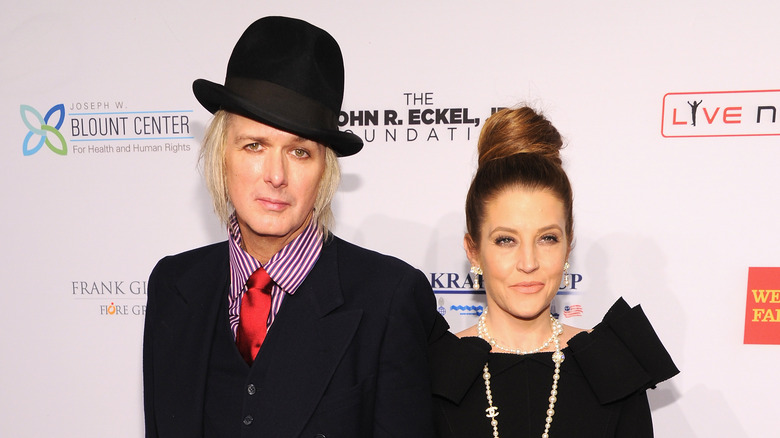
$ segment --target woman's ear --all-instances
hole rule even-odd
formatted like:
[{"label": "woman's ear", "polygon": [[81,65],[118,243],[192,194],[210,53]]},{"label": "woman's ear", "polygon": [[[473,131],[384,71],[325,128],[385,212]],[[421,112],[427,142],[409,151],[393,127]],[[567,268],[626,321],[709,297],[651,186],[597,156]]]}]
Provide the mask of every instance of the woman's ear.
[{"label": "woman's ear", "polygon": [[472,266],[480,267],[479,255],[479,251],[476,246],[469,233],[465,233],[463,241],[463,246],[467,256]]}]

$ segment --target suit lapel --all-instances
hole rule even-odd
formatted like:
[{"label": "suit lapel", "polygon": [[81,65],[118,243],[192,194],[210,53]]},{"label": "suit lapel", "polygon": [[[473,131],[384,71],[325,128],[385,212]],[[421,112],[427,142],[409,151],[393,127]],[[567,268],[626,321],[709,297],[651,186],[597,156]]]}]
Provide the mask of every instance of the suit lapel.
[{"label": "suit lapel", "polygon": [[286,296],[258,356],[260,370],[266,377],[267,402],[265,424],[273,424],[272,430],[279,436],[298,436],[312,415],[356,332],[362,316],[362,310],[337,310],[345,303],[339,281],[339,266],[337,260],[337,239],[325,245],[316,264],[294,295]]},{"label": "suit lapel", "polygon": [[178,420],[171,424],[174,433],[181,436],[189,435],[185,431],[191,431],[194,436],[201,433],[202,421],[194,421],[202,418],[205,387],[210,350],[215,332],[215,326],[222,299],[226,296],[229,282],[229,259],[226,245],[217,245],[214,250],[185,272],[176,283],[170,298],[170,311],[166,312],[167,320],[161,321],[161,326],[165,327],[165,337],[160,337],[158,351],[170,360],[157,362],[157,366],[166,368],[159,373],[168,379],[164,386],[169,390],[163,395],[171,401],[165,405],[174,407],[170,418]]}]

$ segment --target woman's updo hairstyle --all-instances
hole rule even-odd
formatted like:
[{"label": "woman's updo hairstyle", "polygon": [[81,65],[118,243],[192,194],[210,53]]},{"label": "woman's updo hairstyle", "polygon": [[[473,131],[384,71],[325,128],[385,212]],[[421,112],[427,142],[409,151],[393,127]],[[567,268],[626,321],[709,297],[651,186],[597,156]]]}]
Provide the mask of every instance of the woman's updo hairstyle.
[{"label": "woman's updo hairstyle", "polygon": [[488,118],[482,128],[478,143],[478,169],[471,183],[466,200],[466,224],[472,243],[478,247],[480,240],[486,205],[505,189],[515,187],[530,189],[549,189],[563,202],[566,221],[566,235],[570,246],[573,238],[572,190],[567,175],[563,169],[560,154],[562,139],[556,128],[542,115],[527,106],[513,109],[502,109]]}]

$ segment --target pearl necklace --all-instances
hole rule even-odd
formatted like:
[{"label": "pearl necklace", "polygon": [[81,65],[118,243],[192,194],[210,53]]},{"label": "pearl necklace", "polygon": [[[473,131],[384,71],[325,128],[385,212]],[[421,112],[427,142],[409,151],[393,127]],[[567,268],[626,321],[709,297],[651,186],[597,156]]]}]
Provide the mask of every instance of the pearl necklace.
[{"label": "pearl necklace", "polygon": [[[558,383],[560,376],[560,367],[565,358],[560,348],[559,336],[563,331],[562,325],[551,314],[552,331],[553,333],[550,339],[547,340],[544,345],[532,351],[531,353],[537,352],[545,348],[552,340],[555,346],[555,351],[552,356],[555,367],[552,386],[549,399],[549,404],[545,424],[545,428],[541,438],[549,438],[549,433],[554,413],[555,415],[554,407],[557,400],[558,388]],[[494,438],[499,438],[498,425],[498,421],[496,418],[499,414],[498,407],[493,405],[492,392],[491,393],[490,380],[491,376],[489,370],[488,363],[486,362],[483,369],[483,377],[485,384],[488,407],[486,410],[486,417],[490,419]],[[513,352],[517,350],[506,349],[492,342],[493,338],[489,334],[484,320],[484,316],[487,312],[487,308],[481,316],[478,326],[478,336],[503,350]],[[513,354],[528,354],[526,352]]]},{"label": "pearl necklace", "polygon": [[557,336],[555,331],[556,325],[560,326],[560,324],[551,314],[550,317],[553,328],[551,336],[540,346],[532,350],[513,349],[499,344],[489,333],[486,324],[486,316],[488,312],[487,307],[480,316],[478,322],[478,337],[488,342],[492,347],[496,347],[507,352],[518,355],[523,355],[537,353],[548,347],[548,346]]}]

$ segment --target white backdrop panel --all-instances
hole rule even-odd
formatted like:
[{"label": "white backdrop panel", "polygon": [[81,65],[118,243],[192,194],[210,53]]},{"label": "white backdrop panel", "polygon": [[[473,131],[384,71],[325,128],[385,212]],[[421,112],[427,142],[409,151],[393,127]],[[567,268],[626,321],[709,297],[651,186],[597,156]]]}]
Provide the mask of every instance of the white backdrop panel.
[{"label": "white backdrop panel", "polygon": [[[401,1],[385,4],[264,1],[141,1],[118,3],[89,0],[73,5],[48,0],[34,6],[7,2],[0,17],[0,133],[0,191],[5,209],[0,238],[5,292],[0,298],[0,437],[137,437],[142,435],[141,341],[146,278],[158,258],[225,238],[197,170],[197,152],[209,115],[191,95],[191,81],[199,77],[221,82],[232,46],[249,23],[266,14],[305,18],[331,32],[342,46],[348,75],[344,111],[379,113],[378,124],[344,126],[367,140],[362,153],[342,160],[343,182],[335,200],[336,233],[349,241],[403,258],[430,275],[440,306],[455,331],[471,325],[485,300],[462,286],[469,267],[462,250],[464,197],[475,166],[475,137],[492,107],[529,103],[544,112],[567,138],[564,160],[575,190],[576,246],[570,262],[578,283],[556,299],[555,309],[567,324],[592,327],[618,295],[642,304],[683,373],[650,393],[658,437],[775,436],[776,426],[771,414],[780,383],[770,372],[780,360],[778,345],[743,345],[747,275],[749,266],[779,266],[777,219],[777,136],[693,137],[663,138],[662,115],[665,94],[705,92],[778,89],[778,5],[773,2],[492,2]],[[68,146],[66,156],[45,146],[25,156],[26,127],[19,106],[28,104],[43,116],[59,103],[65,106],[60,131]],[[128,117],[127,133],[89,136],[73,130],[73,120]],[[135,132],[134,118],[171,116],[187,116],[187,129]],[[411,124],[410,112],[446,108],[462,117],[449,124]],[[750,133],[753,114],[745,106],[739,133]],[[690,107],[679,101],[678,120],[690,118]],[[384,115],[395,110],[402,124],[385,124]],[[30,134],[28,153],[41,137]],[[700,113],[696,133],[709,121]],[[702,101],[712,116],[714,101]]]}]

